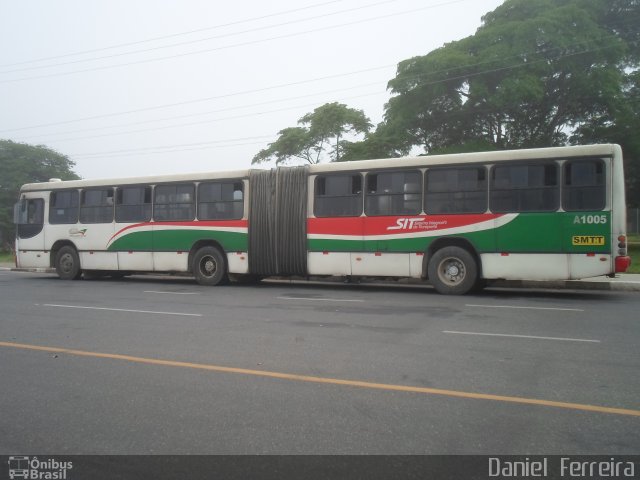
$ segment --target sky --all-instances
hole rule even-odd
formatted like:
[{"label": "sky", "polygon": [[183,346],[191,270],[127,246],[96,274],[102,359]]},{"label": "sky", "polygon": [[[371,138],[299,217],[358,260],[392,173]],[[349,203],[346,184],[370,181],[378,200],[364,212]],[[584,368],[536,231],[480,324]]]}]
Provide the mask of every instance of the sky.
[{"label": "sky", "polygon": [[104,178],[242,169],[250,168],[253,155],[276,140],[278,131],[296,125],[299,118],[325,103],[338,102],[363,111],[374,125],[382,121],[385,103],[391,97],[386,84],[394,77],[398,63],[474,34],[484,14],[502,4],[501,0],[249,0],[241,2],[202,0],[34,0],[26,1],[0,0],[0,139],[50,147],[74,160],[76,173],[85,178]]}]

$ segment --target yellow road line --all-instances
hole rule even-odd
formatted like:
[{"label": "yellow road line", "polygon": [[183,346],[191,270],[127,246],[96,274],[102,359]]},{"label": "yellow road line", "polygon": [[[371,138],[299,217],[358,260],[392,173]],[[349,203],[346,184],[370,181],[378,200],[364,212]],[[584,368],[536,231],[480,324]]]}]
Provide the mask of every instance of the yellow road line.
[{"label": "yellow road line", "polygon": [[627,409],[529,398],[487,394],[432,388],[402,385],[376,383],[363,381],[329,378],[231,367],[131,356],[35,345],[6,342],[0,342],[0,347],[5,347],[65,354],[79,356],[120,360],[138,363],[204,370],[227,373],[247,375],[294,381],[346,386],[391,391],[415,393],[481,400],[495,401],[529,405],[542,406],[584,411],[640,417],[640,410]]}]

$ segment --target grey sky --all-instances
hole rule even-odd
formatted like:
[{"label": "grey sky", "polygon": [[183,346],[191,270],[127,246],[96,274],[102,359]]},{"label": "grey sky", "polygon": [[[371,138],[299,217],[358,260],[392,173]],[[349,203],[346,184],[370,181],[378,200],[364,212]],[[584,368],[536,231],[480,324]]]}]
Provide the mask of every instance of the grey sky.
[{"label": "grey sky", "polygon": [[205,0],[95,0],[36,0],[28,1],[0,0],[0,15],[4,20],[0,35],[0,138],[52,147],[76,161],[76,171],[85,178],[95,178],[249,168],[252,156],[276,138],[279,130],[294,125],[302,115],[327,102],[338,101],[365,111],[375,125],[379,122],[389,95],[385,88],[399,61],[426,53],[446,43],[473,34],[480,25],[482,15],[496,8],[503,0],[291,0],[224,2]]}]

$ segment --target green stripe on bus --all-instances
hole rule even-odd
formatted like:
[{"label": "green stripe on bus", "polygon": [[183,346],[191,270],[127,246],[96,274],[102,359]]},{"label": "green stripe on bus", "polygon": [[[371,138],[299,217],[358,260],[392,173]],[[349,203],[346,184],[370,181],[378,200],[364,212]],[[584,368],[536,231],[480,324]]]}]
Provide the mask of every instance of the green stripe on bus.
[{"label": "green stripe on bus", "polygon": [[247,251],[248,245],[248,237],[246,233],[209,230],[194,230],[168,230],[132,232],[116,240],[109,246],[108,250],[115,251],[189,251],[197,241],[206,240],[213,240],[218,242],[225,251]]}]

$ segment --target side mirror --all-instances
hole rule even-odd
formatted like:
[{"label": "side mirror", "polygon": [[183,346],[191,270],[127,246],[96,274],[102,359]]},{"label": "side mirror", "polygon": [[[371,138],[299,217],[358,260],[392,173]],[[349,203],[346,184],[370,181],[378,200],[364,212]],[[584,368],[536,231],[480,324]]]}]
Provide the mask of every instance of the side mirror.
[{"label": "side mirror", "polygon": [[13,213],[13,223],[18,225],[24,223],[24,219],[26,211],[26,201],[22,201],[14,204]]}]

